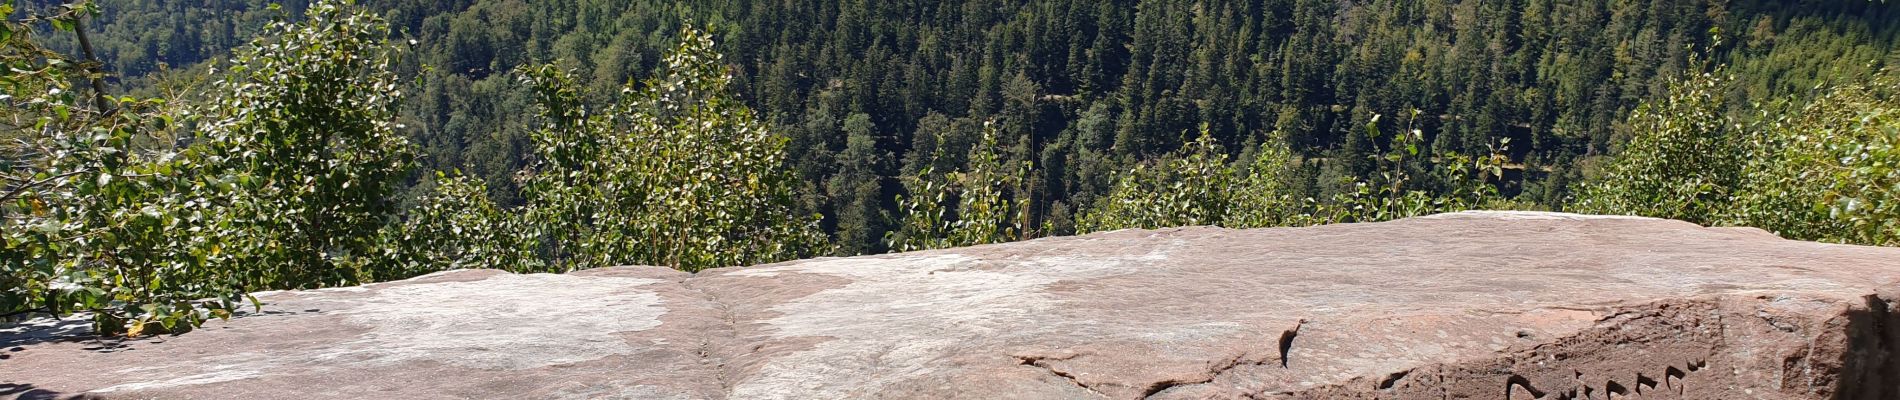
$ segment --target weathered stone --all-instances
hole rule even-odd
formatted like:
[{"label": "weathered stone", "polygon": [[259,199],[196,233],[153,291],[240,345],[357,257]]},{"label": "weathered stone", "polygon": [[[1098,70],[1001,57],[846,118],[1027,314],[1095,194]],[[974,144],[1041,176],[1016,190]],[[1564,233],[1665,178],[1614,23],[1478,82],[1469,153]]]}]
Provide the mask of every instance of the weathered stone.
[{"label": "weathered stone", "polygon": [[21,325],[0,336],[0,392],[22,397],[98,396],[112,398],[923,398],[1493,398],[1900,399],[1900,250],[1780,240],[1757,229],[1710,228],[1656,219],[1488,212],[1451,214],[1385,223],[1256,230],[1201,228],[1139,230],[897,255],[809,260],[688,275],[654,267],[607,268],[563,275],[459,271],[358,288],[260,294],[267,310],[176,337],[110,343],[69,338],[78,323]]}]

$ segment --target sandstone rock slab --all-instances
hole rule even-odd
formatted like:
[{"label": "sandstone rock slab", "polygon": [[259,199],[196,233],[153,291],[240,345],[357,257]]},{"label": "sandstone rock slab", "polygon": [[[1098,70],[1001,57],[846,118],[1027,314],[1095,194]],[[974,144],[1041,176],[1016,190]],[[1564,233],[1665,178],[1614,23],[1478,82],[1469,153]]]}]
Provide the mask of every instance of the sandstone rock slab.
[{"label": "sandstone rock slab", "polygon": [[1781,240],[1759,230],[1704,227],[1668,220],[1542,213],[1472,212],[1380,223],[1249,230],[1206,228],[1135,230],[937,251],[800,261],[686,274],[655,267],[604,268],[563,275],[460,271],[356,288],[261,294],[266,310],[182,336],[115,343],[71,339],[75,324],[41,323],[8,327],[0,339],[0,392],[19,397],[192,398],[654,398],[669,399],[944,398],[1342,398],[1594,399],[1615,398],[1747,399],[1900,399],[1900,250]]}]

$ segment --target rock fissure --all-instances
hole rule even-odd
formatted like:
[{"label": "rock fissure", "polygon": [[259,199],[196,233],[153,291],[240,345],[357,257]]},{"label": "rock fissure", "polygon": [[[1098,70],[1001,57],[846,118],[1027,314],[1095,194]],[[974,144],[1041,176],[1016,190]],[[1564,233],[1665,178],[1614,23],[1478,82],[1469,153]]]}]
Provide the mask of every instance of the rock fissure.
[{"label": "rock fissure", "polygon": [[1289,368],[1290,356],[1294,340],[1298,336],[1300,328],[1307,322],[1305,319],[1299,319],[1293,327],[1283,332],[1278,341],[1279,357],[1280,364],[1282,368]]},{"label": "rock fissure", "polygon": [[[726,360],[718,355],[717,345],[713,341],[717,338],[709,335],[700,338],[699,347],[696,352],[702,363],[711,364],[714,369],[717,381],[722,391],[730,393],[734,387]],[[716,308],[719,315],[720,320],[730,332],[736,333],[738,322],[730,306],[723,301],[716,295],[702,287],[695,285],[691,274],[677,282],[682,286],[699,294]]]},{"label": "rock fissure", "polygon": [[1192,379],[1163,380],[1149,384],[1143,391],[1143,397],[1148,398],[1177,387],[1210,383],[1238,368],[1250,366],[1264,366],[1273,361],[1277,361],[1281,369],[1289,369],[1288,361],[1294,340],[1301,328],[1310,321],[1301,317],[1291,328],[1284,330],[1277,341],[1278,358],[1274,360],[1248,360],[1253,351],[1243,351],[1208,365],[1212,366],[1204,374]]},{"label": "rock fissure", "polygon": [[1390,389],[1401,380],[1408,376],[1413,371],[1409,370],[1390,373],[1384,378],[1380,382],[1376,389],[1383,390]]},{"label": "rock fissure", "polygon": [[1074,358],[1076,355],[1057,357],[1016,356],[1020,365],[1035,367],[1047,372],[1052,375],[1065,379],[1073,385],[1105,398],[1110,396],[1089,385],[1082,382],[1073,374],[1066,372],[1046,363],[1046,361],[1055,360],[1065,360]]},{"label": "rock fissure", "polygon": [[1204,384],[1218,379],[1220,375],[1233,368],[1242,364],[1240,360],[1242,356],[1237,356],[1220,363],[1212,369],[1202,378],[1181,380],[1165,380],[1151,383],[1142,390],[1142,398],[1152,398],[1161,393],[1182,386]]}]

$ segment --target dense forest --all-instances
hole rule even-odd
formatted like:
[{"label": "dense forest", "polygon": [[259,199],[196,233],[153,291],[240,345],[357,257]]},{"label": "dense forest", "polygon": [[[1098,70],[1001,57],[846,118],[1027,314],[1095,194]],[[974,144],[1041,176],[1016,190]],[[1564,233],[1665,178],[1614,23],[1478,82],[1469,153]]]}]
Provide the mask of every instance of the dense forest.
[{"label": "dense forest", "polygon": [[1761,226],[1793,238],[1885,245],[1900,241],[1900,176],[1894,75],[1883,72],[1900,59],[1900,11],[1881,1],[1569,0],[1368,2],[1319,0],[981,1],[928,2],[459,0],[317,1],[0,0],[6,98],[6,229],[0,313],[95,311],[102,326],[133,331],[176,330],[231,311],[243,291],[355,284],[454,268],[560,271],[617,264],[666,264],[688,270],[808,257],[920,250],[1126,228],[1195,225],[1258,227],[1372,221],[1461,209],[1506,208],[1652,215],[1705,223]]}]

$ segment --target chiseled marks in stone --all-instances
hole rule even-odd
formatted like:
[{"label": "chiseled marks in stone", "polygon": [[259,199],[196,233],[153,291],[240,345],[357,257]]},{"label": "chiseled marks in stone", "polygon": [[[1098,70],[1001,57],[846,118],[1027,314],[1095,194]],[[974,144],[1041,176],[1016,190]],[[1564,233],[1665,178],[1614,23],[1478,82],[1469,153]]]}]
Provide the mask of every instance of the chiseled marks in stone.
[{"label": "chiseled marks in stone", "polygon": [[334,311],[351,323],[371,328],[357,338],[328,346],[270,353],[248,352],[216,356],[200,360],[182,360],[176,365],[138,367],[118,372],[163,377],[157,380],[119,385],[95,391],[106,392],[214,383],[272,374],[291,373],[314,366],[341,369],[386,366],[411,361],[432,361],[479,369],[520,370],[587,361],[636,352],[636,348],[612,333],[647,330],[659,326],[666,311],[658,294],[641,287],[664,281],[644,278],[587,277],[547,274],[520,275],[503,274],[476,281],[394,285],[376,290],[373,295],[349,299],[350,306]]},{"label": "chiseled marks in stone", "polygon": [[[909,379],[940,373],[930,362],[985,342],[999,335],[1034,334],[1036,317],[1057,307],[1057,300],[1040,289],[1057,281],[1138,272],[1127,264],[1165,258],[1165,248],[1144,255],[1116,257],[1041,256],[1017,260],[985,260],[956,254],[834,259],[728,272],[732,275],[768,277],[786,273],[814,273],[852,278],[852,283],[773,307],[781,316],[766,321],[777,338],[816,337],[831,338],[812,349],[778,357],[733,388],[732,399],[845,398]],[[1003,263],[1004,268],[991,268],[985,263]],[[864,375],[853,371],[877,371]]]}]

